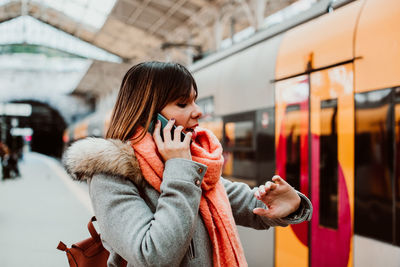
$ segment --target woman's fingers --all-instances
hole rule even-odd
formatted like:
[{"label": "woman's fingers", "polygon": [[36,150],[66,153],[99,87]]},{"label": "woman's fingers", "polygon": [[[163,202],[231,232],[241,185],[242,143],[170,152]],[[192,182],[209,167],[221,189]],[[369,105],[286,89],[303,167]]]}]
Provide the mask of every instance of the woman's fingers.
[{"label": "woman's fingers", "polygon": [[174,131],[174,134],[173,141],[177,143],[182,142],[181,138],[180,138],[182,130],[183,130],[183,126],[177,126]]},{"label": "woman's fingers", "polygon": [[153,135],[153,139],[154,139],[157,146],[158,147],[160,147],[162,144],[163,143],[160,133],[161,122],[158,120],[157,120],[154,130]]},{"label": "woman's fingers", "polygon": [[261,185],[256,191],[254,195],[257,199],[261,199],[265,197],[266,195],[272,191],[277,188],[277,185],[270,181],[267,181],[265,185]]},{"label": "woman's fingers", "polygon": [[273,211],[271,209],[255,208],[254,210],[253,208],[253,213],[260,216],[267,217],[272,219],[277,218]]},{"label": "woman's fingers", "polygon": [[274,175],[272,179],[272,181],[273,181],[278,184],[283,184],[281,185],[286,184],[288,183],[278,175]]},{"label": "woman's fingers", "polygon": [[174,124],[175,123],[175,119],[170,119],[167,124],[164,128],[163,130],[164,142],[170,141],[172,140],[171,135],[171,131],[172,127]]},{"label": "woman's fingers", "polygon": [[191,138],[193,134],[189,132],[182,143],[181,137],[183,126],[177,126],[171,134],[171,130],[174,124],[175,120],[171,118],[166,125],[163,130],[163,138],[161,138],[160,131],[161,126],[161,122],[157,122],[153,136],[159,152],[164,160],[165,161],[174,158],[183,158],[191,160],[190,143]]},{"label": "woman's fingers", "polygon": [[267,181],[265,185],[266,191],[268,192],[273,190],[277,188],[277,185],[274,183],[270,181]]},{"label": "woman's fingers", "polygon": [[269,193],[277,188],[277,185],[274,183],[270,181],[267,181],[265,185],[260,185],[256,192],[258,193],[254,195],[256,196],[255,197],[259,199],[264,197]]},{"label": "woman's fingers", "polygon": [[190,144],[192,137],[192,132],[189,132],[185,134],[185,138],[184,138],[183,142],[185,145],[186,146],[190,146]]}]

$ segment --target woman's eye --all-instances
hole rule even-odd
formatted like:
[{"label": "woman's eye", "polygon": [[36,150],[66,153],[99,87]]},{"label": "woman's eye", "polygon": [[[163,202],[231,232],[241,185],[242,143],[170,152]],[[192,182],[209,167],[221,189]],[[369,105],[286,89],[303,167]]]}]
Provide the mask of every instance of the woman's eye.
[{"label": "woman's eye", "polygon": [[181,108],[185,108],[187,104],[183,103],[178,103],[177,106],[179,106]]}]

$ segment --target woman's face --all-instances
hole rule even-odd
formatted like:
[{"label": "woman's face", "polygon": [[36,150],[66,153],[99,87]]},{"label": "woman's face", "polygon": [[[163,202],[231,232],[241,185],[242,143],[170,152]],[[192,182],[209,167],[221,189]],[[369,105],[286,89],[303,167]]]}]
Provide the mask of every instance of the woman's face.
[{"label": "woman's face", "polygon": [[198,119],[203,115],[199,107],[195,102],[196,96],[196,92],[192,86],[190,98],[185,100],[178,100],[168,103],[160,112],[165,118],[170,119],[175,118],[175,125],[179,126],[179,125],[183,126],[184,130],[182,130],[186,133],[190,131],[193,132],[198,125]]}]

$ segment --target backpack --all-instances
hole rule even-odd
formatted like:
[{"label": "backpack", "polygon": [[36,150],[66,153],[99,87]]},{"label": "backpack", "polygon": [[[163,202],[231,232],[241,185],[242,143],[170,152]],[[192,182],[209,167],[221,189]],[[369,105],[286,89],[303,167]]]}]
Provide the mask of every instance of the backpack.
[{"label": "backpack", "polygon": [[[94,215],[89,222],[87,226],[91,237],[81,241],[74,244],[69,249],[61,240],[56,248],[62,251],[65,251],[67,256],[70,267],[107,267],[107,261],[109,256],[109,252],[103,246],[99,235],[93,225],[93,221],[96,221],[96,217]],[[126,261],[124,261],[122,266],[126,266]]]}]

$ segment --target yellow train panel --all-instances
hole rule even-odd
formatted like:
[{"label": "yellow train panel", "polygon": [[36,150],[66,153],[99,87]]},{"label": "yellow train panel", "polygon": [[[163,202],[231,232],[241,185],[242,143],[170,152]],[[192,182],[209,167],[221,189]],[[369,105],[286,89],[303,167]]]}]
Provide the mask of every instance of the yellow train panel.
[{"label": "yellow train panel", "polygon": [[[280,79],[305,72],[310,68],[316,69],[353,59],[353,46],[354,32],[363,1],[357,1],[341,8],[332,13],[324,15],[310,22],[295,28],[287,32],[283,39],[278,55],[276,67],[276,79]],[[311,60],[311,66],[309,65]]]},{"label": "yellow train panel", "polygon": [[[276,260],[275,265],[277,267],[281,267],[294,266],[309,266],[308,261],[308,247],[300,242],[292,242],[298,239],[292,228],[281,228],[277,227],[275,231],[276,231],[276,245],[275,256]],[[289,243],[291,247],[291,251],[287,249]]]},{"label": "yellow train panel", "polygon": [[400,20],[400,0],[386,0],[382,1],[374,0],[368,0],[363,8],[358,27],[355,40],[355,50],[356,56],[361,58],[355,61],[355,92],[363,92],[375,89],[388,88],[393,86],[400,85],[400,34],[399,30]]}]

